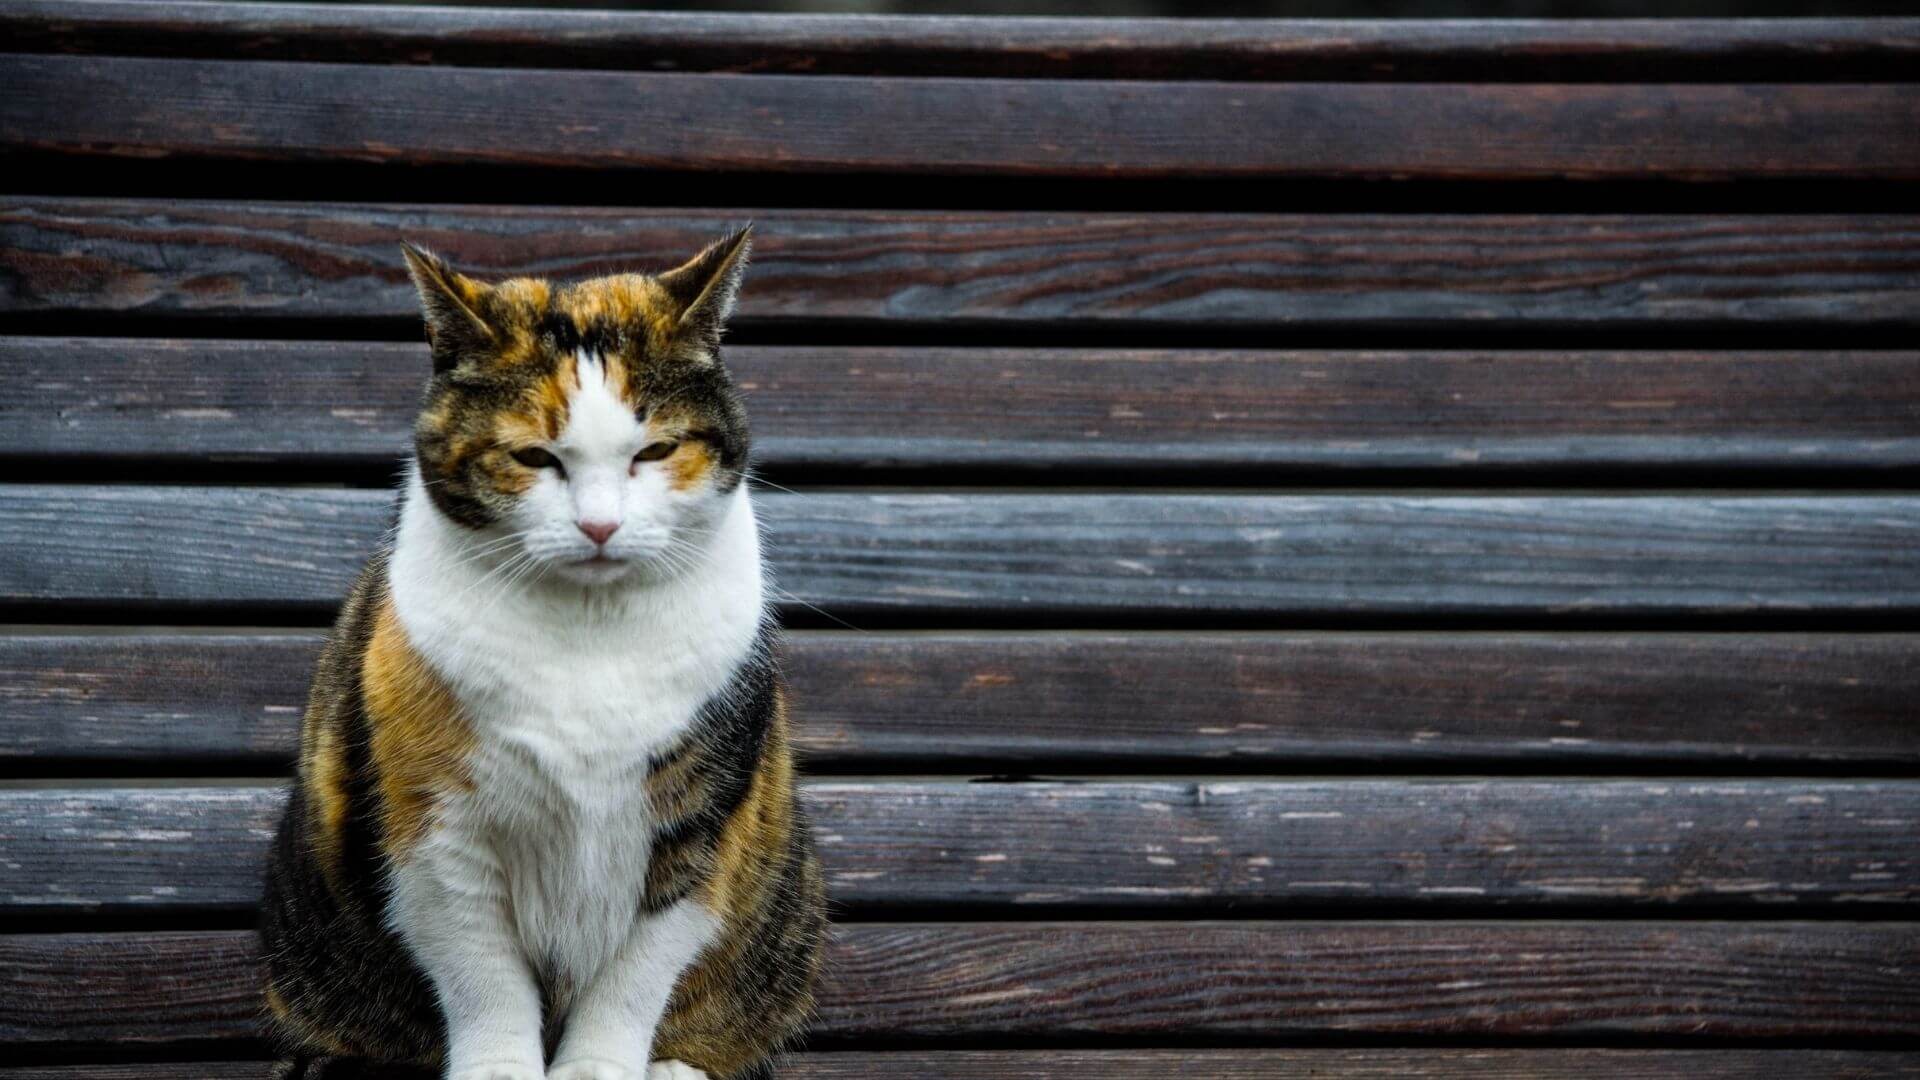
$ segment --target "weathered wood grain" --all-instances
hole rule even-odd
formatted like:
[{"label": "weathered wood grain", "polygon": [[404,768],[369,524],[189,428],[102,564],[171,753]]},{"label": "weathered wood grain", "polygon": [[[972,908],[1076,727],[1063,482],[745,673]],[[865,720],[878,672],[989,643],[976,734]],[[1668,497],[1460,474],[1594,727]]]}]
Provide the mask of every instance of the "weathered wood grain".
[{"label": "weathered wood grain", "polygon": [[0,313],[85,317],[387,320],[416,341],[417,305],[396,247],[402,237],[427,245],[476,274],[574,277],[617,270],[664,269],[749,217],[756,222],[754,265],[741,298],[740,325],[770,331],[812,323],[956,328],[1036,326],[1280,329],[1311,327],[1420,330],[1675,327],[1796,323],[1920,326],[1920,215],[1476,215],[1260,214],[473,207],[128,200],[14,196],[0,198]]},{"label": "weathered wood grain", "polygon": [[331,5],[176,2],[159,9],[141,2],[18,0],[0,9],[0,34],[15,51],[413,64],[830,74],[1242,80],[1602,80],[1732,81],[1742,79],[1875,81],[1908,77],[1920,59],[1920,21],[1906,18],[1575,20],[1268,20],[820,15],[422,8],[358,5],[350,12]]},{"label": "weathered wood grain", "polygon": [[[1090,1074],[1121,1080],[1162,1080],[1169,1076],[1195,1076],[1223,1080],[1279,1080],[1303,1077],[1335,1077],[1357,1080],[1584,1080],[1599,1075],[1615,1080],[1667,1080],[1678,1075],[1710,1080],[1751,1080],[1755,1077],[1793,1077],[1797,1080],[1869,1080],[1920,1075],[1920,1053],[1896,1051],[1796,1050],[1424,1049],[1356,1049],[1331,1047],[1218,1050],[971,1050],[799,1053],[782,1058],[779,1076],[796,1080],[873,1080],[879,1076],[925,1080],[1077,1080]],[[221,1061],[0,1068],[0,1080],[269,1080],[270,1063]],[[395,1068],[376,1074],[396,1080],[438,1080],[425,1072]]]},{"label": "weathered wood grain", "polygon": [[[965,467],[1219,476],[1221,471],[1284,468],[1624,468],[1701,467],[1753,469],[1920,466],[1920,352],[1376,352],[744,346],[726,355],[754,419],[756,459],[768,467],[878,470]],[[150,465],[239,461],[390,468],[406,452],[428,362],[424,345],[347,341],[216,341],[43,337],[0,338],[0,455]]]},{"label": "weathered wood grain", "polygon": [[195,764],[238,763],[273,773],[287,768],[298,744],[297,732],[313,662],[323,639],[318,632],[287,634],[0,635],[0,761],[38,759],[175,766],[189,772]]},{"label": "weathered wood grain", "polygon": [[[1858,634],[928,633],[897,634],[800,631],[789,637],[787,671],[797,706],[798,740],[811,770],[1273,770],[1312,764],[1434,769],[1528,765],[1548,769],[1906,767],[1919,763],[1920,637],[1908,634]],[[132,633],[0,634],[0,767],[31,776],[62,768],[282,771],[292,755],[318,633]]]},{"label": "weathered wood grain", "polygon": [[1245,83],[685,74],[168,59],[12,54],[0,58],[0,149],[95,157],[296,162],[826,174],[1006,175],[1075,178],[1716,179],[1841,177],[1890,180],[1920,178],[1920,90],[1893,84],[1651,84]]},{"label": "weathered wood grain", "polygon": [[[1920,958],[1920,930],[1912,923],[1514,922],[1370,923],[1194,923],[841,925],[830,948],[815,1037],[833,1042],[1175,1035],[1190,1039],[1593,1037],[1622,1036],[1785,1041],[1912,1038],[1920,1034],[1920,986],[1909,974]],[[0,937],[0,1039],[25,1044],[96,1042],[149,1045],[253,1038],[259,1013],[252,934],[237,932],[164,932]]]},{"label": "weathered wood grain", "polygon": [[[761,495],[766,544],[785,590],[844,619],[893,616],[932,620],[1000,613],[1079,619],[1146,614],[1218,617],[1410,614],[1904,612],[1920,608],[1920,498],[1903,495],[1768,496],[865,494]],[[393,496],[381,491],[310,488],[206,488],[16,485],[0,487],[0,605],[60,604],[77,613],[216,603],[232,610],[328,610],[340,597],[389,521]]]},{"label": "weathered wood grain", "polygon": [[[1920,826],[1920,783],[1905,781],[1716,780],[1712,781],[1342,780],[1228,780],[986,784],[930,781],[810,782],[807,793],[833,898],[842,910],[990,905],[1039,909],[1062,905],[1198,913],[1251,906],[1276,908],[1338,904],[1342,911],[1567,906],[1847,909],[1920,900],[1920,862],[1910,838]],[[275,787],[0,788],[0,910],[22,913],[239,910],[257,903],[263,862],[284,800]]]}]

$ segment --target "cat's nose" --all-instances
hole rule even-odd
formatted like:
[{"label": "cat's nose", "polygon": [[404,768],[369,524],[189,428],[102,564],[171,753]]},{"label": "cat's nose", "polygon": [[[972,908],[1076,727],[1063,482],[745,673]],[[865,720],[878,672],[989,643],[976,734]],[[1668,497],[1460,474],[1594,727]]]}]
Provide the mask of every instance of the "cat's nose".
[{"label": "cat's nose", "polygon": [[582,519],[576,522],[578,529],[597,545],[604,545],[619,528],[619,523],[611,521],[595,521]]}]

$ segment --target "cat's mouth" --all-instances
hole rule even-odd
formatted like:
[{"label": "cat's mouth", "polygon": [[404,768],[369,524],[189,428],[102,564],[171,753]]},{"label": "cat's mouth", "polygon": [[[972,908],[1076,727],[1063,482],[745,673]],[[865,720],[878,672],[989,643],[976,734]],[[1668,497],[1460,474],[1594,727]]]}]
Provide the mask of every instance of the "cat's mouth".
[{"label": "cat's mouth", "polygon": [[572,560],[558,564],[555,568],[562,576],[579,584],[592,585],[604,585],[627,578],[638,564],[628,558],[601,553],[587,558]]}]

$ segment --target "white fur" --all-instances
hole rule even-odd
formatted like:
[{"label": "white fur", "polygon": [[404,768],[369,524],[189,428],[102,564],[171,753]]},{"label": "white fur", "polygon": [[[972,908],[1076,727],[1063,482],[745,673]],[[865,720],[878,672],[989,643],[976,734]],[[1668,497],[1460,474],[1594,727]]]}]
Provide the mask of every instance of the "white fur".
[{"label": "white fur", "polygon": [[[567,429],[550,449],[565,463],[567,476],[543,475],[507,527],[478,532],[453,523],[432,504],[417,474],[410,478],[390,565],[392,595],[409,640],[454,692],[476,736],[470,790],[444,794],[431,831],[394,869],[390,920],[435,983],[449,1026],[449,1076],[461,1080],[644,1080],[653,1033],[675,980],[715,934],[714,918],[689,900],[648,919],[638,915],[653,825],[644,786],[649,758],[684,734],[700,705],[725,686],[753,645],[765,602],[756,521],[744,483],[729,494],[672,492],[655,463],[629,464],[650,435],[607,386],[592,358],[583,356]],[[595,553],[574,523],[581,515],[617,515],[620,527],[603,552],[621,562],[584,569],[572,564]],[[540,984],[568,1016],[552,1072],[542,1070]]]}]

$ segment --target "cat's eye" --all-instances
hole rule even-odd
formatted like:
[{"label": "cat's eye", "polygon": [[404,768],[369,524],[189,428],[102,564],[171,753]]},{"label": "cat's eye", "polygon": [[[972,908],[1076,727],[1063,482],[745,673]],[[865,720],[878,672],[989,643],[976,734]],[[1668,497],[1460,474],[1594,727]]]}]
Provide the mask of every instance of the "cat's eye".
[{"label": "cat's eye", "polygon": [[533,469],[552,468],[564,476],[566,471],[558,458],[550,452],[540,447],[527,447],[512,451],[511,455],[515,461],[524,466]]},{"label": "cat's eye", "polygon": [[634,461],[639,462],[648,462],[661,460],[671,455],[678,449],[679,443],[672,441],[658,441],[643,447],[635,456]]}]

